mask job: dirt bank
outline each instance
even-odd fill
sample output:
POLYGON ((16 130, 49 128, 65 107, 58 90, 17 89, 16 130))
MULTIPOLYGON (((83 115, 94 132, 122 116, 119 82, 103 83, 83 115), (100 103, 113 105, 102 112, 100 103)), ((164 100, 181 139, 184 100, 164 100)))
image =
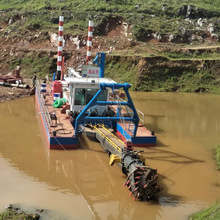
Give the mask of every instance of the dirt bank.
POLYGON ((160 56, 156 57, 139 57, 129 56, 125 57, 117 56, 110 56, 107 61, 106 72, 107 76, 116 80, 120 82, 126 82, 131 83, 134 90, 141 91, 173 92, 175 91, 186 92, 199 92, 220 93, 220 61, 218 60, 193 59, 191 60, 184 59, 180 60, 172 60, 165 57, 160 56))

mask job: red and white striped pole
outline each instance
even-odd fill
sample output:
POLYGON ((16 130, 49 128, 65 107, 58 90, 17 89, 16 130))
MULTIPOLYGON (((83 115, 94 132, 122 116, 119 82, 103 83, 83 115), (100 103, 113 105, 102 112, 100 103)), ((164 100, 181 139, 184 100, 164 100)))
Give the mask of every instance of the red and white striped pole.
POLYGON ((91 58, 91 49, 92 45, 93 29, 93 21, 90 20, 89 23, 88 32, 87 47, 87 51, 86 64, 90 64, 91 58))
POLYGON ((58 41, 58 49, 57 64, 57 80, 60 80, 61 76, 62 66, 62 57, 63 41, 63 30, 64 16, 59 16, 59 26, 58 41))

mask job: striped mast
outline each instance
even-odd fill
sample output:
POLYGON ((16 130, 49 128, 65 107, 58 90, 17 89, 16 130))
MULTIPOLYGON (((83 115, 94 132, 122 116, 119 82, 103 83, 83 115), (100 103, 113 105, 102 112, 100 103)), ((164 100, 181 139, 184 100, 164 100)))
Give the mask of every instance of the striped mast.
POLYGON ((93 21, 89 20, 88 34, 87 45, 87 51, 86 64, 90 64, 91 58, 91 49, 92 45, 93 29, 93 21))
POLYGON ((62 57, 63 41, 63 30, 64 16, 59 16, 59 25, 58 40, 58 49, 57 64, 57 80, 60 80, 61 76, 62 66, 62 57))

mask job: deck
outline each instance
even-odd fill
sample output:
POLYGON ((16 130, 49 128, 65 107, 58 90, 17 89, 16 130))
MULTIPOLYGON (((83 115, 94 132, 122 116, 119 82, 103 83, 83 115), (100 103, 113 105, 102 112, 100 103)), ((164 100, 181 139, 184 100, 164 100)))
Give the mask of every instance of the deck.
MULTIPOLYGON (((65 110, 69 108, 66 104, 61 108, 55 108, 52 106, 53 102, 53 99, 50 93, 51 92, 47 92, 43 94, 40 93, 40 88, 39 83, 37 83, 36 88, 36 105, 38 113, 40 116, 40 120, 45 139, 49 149, 59 149, 64 150, 77 149, 78 147, 78 137, 75 137, 74 133, 74 129, 71 123, 69 116, 67 115, 66 114, 65 110), (51 119, 51 114, 55 113, 57 118, 57 123, 54 123, 53 119, 52 121, 51 119)), ((47 91, 51 90, 51 85, 47 85, 47 91)))

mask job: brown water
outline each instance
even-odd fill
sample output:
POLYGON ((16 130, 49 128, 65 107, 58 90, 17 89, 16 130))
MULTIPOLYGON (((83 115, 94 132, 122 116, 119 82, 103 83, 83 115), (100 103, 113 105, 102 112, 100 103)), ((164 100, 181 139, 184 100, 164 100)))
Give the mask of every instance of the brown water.
POLYGON ((92 142, 86 138, 81 140, 82 149, 73 151, 47 151, 42 141, 41 133, 36 116, 34 98, 25 98, 0 104, 0 169, 0 210, 10 203, 19 204, 26 209, 38 208, 49 210, 43 215, 44 219, 108 219, 149 219, 164 220, 173 219, 184 220, 190 214, 220 199, 220 174, 217 170, 213 158, 213 147, 220 142, 220 95, 192 94, 164 93, 132 93, 133 100, 137 108, 145 113, 145 122, 150 129, 154 130, 158 138, 158 146, 145 149, 146 162, 153 167, 157 167, 161 176, 160 181, 165 190, 159 194, 159 202, 134 202, 126 188, 122 188, 125 177, 117 165, 112 167, 108 165, 109 159, 97 142, 92 142))

